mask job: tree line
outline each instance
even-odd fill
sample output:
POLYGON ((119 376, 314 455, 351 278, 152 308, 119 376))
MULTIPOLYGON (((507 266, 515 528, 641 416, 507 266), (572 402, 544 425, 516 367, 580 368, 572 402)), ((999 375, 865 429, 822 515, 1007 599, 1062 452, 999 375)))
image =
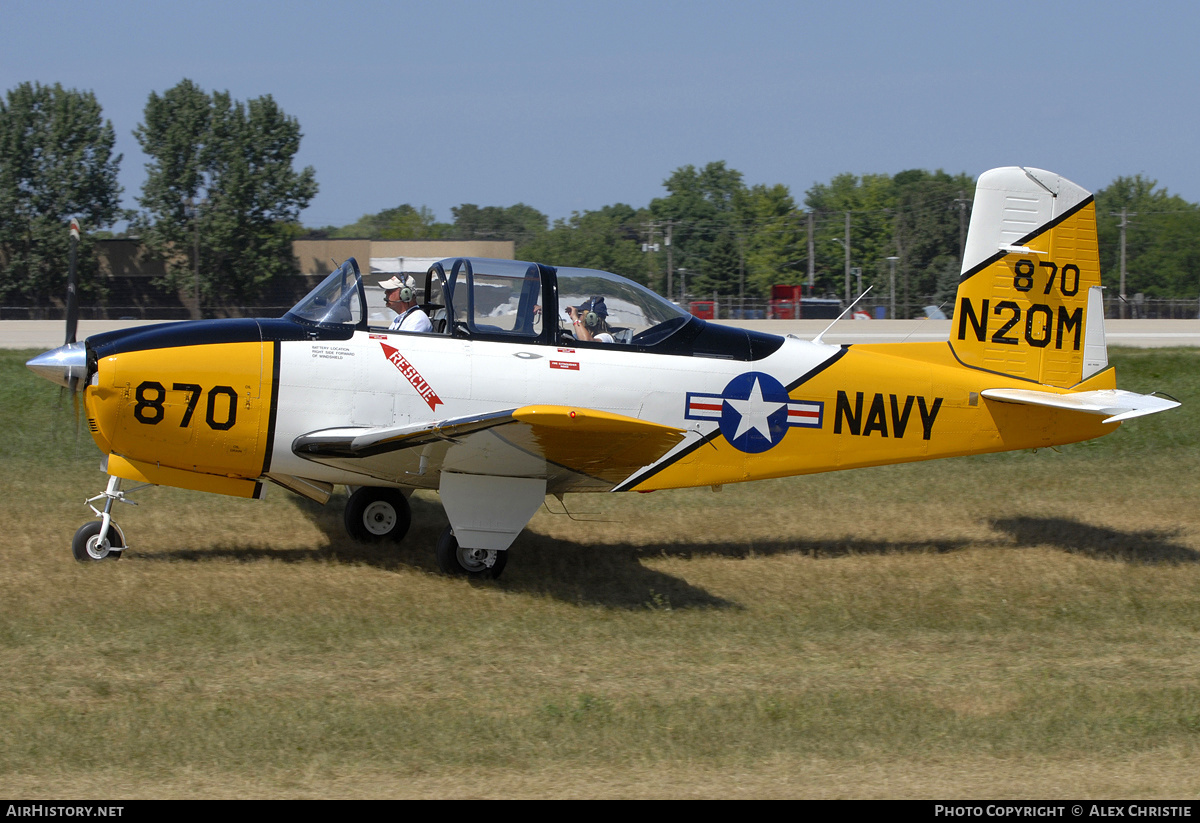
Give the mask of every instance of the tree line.
MULTIPOLYGON (((186 79, 161 94, 152 91, 134 135, 148 158, 147 177, 134 210, 121 210, 114 128, 92 93, 24 82, 0 98, 0 300, 45 306, 65 291, 69 218, 77 216, 86 228, 79 252, 82 290, 99 288, 93 240, 120 221, 167 265, 166 288, 196 289, 198 301, 251 304, 273 278, 294 272, 290 241, 304 235, 382 239, 510 239, 519 258, 615 271, 670 296, 717 294, 721 300, 765 297, 773 284, 804 284, 813 295, 845 296, 871 285, 886 289, 894 269, 900 306, 953 298, 975 186, 969 175, 913 169, 895 174, 842 174, 808 189, 799 203, 784 184, 746 184, 742 173, 720 161, 675 169, 663 182, 665 194, 640 207, 620 203, 554 220, 523 202, 509 207, 462 204, 452 209, 452 222, 439 222, 429 209, 405 203, 344 225, 305 230, 298 217, 318 191, 315 170, 294 168, 301 126, 268 96, 236 101, 226 92, 207 92, 186 79)), ((1139 175, 1119 178, 1096 194, 1103 281, 1115 293, 1124 256, 1126 292, 1150 297, 1191 298, 1200 293, 1200 208, 1139 175)))
POLYGON ((122 156, 114 153, 115 133, 93 93, 23 82, 0 100, 0 299, 8 304, 47 305, 65 293, 69 237, 66 227, 74 215, 84 227, 78 252, 80 290, 84 299, 99 297, 95 240, 112 234, 106 230, 120 221, 129 221, 129 235, 139 237, 147 250, 165 260, 167 274, 162 287, 195 290, 199 301, 251 304, 271 279, 295 272, 290 241, 303 233, 298 217, 318 190, 313 168, 293 168, 301 137, 299 124, 268 95, 245 101, 234 100, 227 92, 206 92, 186 79, 162 94, 150 93, 142 121, 133 132, 149 160, 137 210, 122 210, 117 175, 122 156))
MULTIPOLYGON (((349 225, 318 230, 323 236, 383 239, 512 239, 518 258, 614 271, 678 299, 685 285, 689 296, 717 295, 722 301, 768 297, 772 284, 810 286, 814 296, 854 297, 870 285, 887 290, 894 271, 900 306, 951 301, 956 290, 974 191, 973 177, 941 171, 909 170, 897 174, 839 175, 827 183, 813 184, 799 204, 785 185, 747 185, 741 173, 718 161, 699 168, 689 165, 677 169, 663 182, 666 194, 639 208, 620 203, 554 220, 525 204, 503 207, 466 204, 452 208, 453 222, 437 222, 430 210, 406 204, 364 217, 349 225)), ((1101 264, 1105 285, 1116 295, 1121 267, 1121 236, 1124 223, 1126 292, 1154 298, 1195 298, 1200 292, 1200 206, 1173 195, 1153 181, 1140 176, 1120 177, 1095 194, 1101 264)))

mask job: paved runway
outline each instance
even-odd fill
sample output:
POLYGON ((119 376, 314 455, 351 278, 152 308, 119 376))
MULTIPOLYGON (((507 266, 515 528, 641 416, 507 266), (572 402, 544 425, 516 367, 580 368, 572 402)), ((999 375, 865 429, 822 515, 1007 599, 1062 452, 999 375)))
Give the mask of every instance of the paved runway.
MULTIPOLYGON (((838 322, 824 337, 825 342, 837 344, 948 340, 953 321, 915 320, 847 320, 838 322)), ((1200 346, 1200 320, 1106 320, 1108 345, 1137 347, 1200 346)), ((45 350, 61 345, 64 338, 63 321, 40 321, 0 320, 0 348, 45 350)), ((829 325, 827 320, 754 320, 745 322, 718 321, 724 325, 741 325, 747 328, 778 334, 793 334, 804 339, 812 339, 829 325)), ((83 320, 79 323, 78 338, 114 329, 154 324, 162 321, 121 321, 83 320)))

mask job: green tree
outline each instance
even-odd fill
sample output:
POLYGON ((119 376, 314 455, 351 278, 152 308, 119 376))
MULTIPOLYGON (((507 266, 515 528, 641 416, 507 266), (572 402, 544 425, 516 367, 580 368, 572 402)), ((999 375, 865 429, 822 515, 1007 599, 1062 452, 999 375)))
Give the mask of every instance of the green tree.
POLYGON ((1120 272, 1120 224, 1124 210, 1126 222, 1126 294, 1142 293, 1149 297, 1170 298, 1189 298, 1195 296, 1200 285, 1200 248, 1195 237, 1200 233, 1200 207, 1168 192, 1154 181, 1138 175, 1131 177, 1119 177, 1095 195, 1102 278, 1111 295, 1119 294, 1120 272))
MULTIPOLYGON (((116 137, 111 123, 101 118, 101 108, 92 93, 23 82, 0 100, 0 296, 7 300, 19 298, 44 306, 65 295, 69 257, 69 219, 77 216, 85 230, 109 226, 121 217, 117 177, 121 155, 112 155, 116 137)), ((95 289, 96 260, 86 230, 79 247, 78 270, 82 294, 95 289)))
MULTIPOLYGON (((663 238, 669 232, 673 246, 672 263, 676 270, 683 268, 696 275, 689 274, 688 290, 698 294, 708 294, 715 290, 724 296, 737 295, 740 270, 744 210, 740 208, 744 201, 746 190, 741 172, 726 167, 724 161, 710 162, 701 169, 688 165, 678 168, 663 183, 669 195, 651 201, 649 211, 663 238)), ((673 284, 673 291, 678 292, 679 284, 673 284)))
POLYGON ((318 190, 312 167, 297 171, 292 166, 302 138, 298 122, 284 113, 269 94, 244 103, 233 100, 227 91, 207 94, 187 79, 160 96, 151 92, 144 114, 145 121, 133 132, 151 160, 139 204, 145 209, 139 222, 146 244, 166 259, 169 284, 178 287, 195 284, 203 301, 251 302, 274 277, 294 271, 290 242, 299 234, 298 216, 318 190))
POLYGON ((408 204, 403 204, 395 208, 386 209, 375 214, 364 215, 356 222, 339 228, 331 227, 319 231, 329 237, 356 238, 365 238, 383 240, 442 239, 454 236, 454 227, 450 224, 437 222, 431 209, 423 206, 418 209, 408 204))
POLYGON ((513 240, 518 249, 533 241, 547 230, 548 219, 542 212, 522 203, 507 207, 490 206, 481 208, 474 204, 463 204, 451 209, 455 219, 454 226, 455 233, 459 239, 513 240))
POLYGON ((898 312, 901 317, 913 317, 926 300, 945 300, 953 298, 953 291, 945 294, 948 284, 947 272, 953 272, 961 260, 960 242, 963 213, 958 202, 973 200, 974 186, 973 179, 964 174, 952 176, 941 170, 932 173, 922 170, 911 170, 897 174, 893 179, 897 200, 895 229, 896 253, 900 258, 897 269, 897 298, 898 312))
POLYGON ((556 220, 553 227, 533 240, 521 246, 519 256, 525 259, 536 260, 554 265, 593 268, 617 273, 644 284, 647 279, 644 256, 640 248, 640 231, 646 215, 625 204, 615 204, 596 211, 576 212, 568 219, 556 220))
POLYGON ((772 186, 757 185, 750 188, 742 199, 740 207, 745 264, 745 295, 750 296, 769 296, 771 286, 777 284, 798 283, 806 270, 807 245, 805 220, 786 186, 776 184, 772 186))
MULTIPOLYGON (((805 205, 814 215, 815 237, 815 255, 814 268, 817 290, 842 294, 844 290, 844 244, 846 212, 850 214, 851 228, 851 266, 863 269, 863 287, 875 285, 877 297, 880 286, 888 287, 886 258, 895 254, 894 221, 897 205, 895 188, 891 176, 883 174, 856 175, 845 173, 836 176, 827 184, 816 184, 806 192, 805 205)), ((852 290, 857 290, 858 283, 852 283, 852 290)), ((786 279, 778 282, 800 282, 786 279)))

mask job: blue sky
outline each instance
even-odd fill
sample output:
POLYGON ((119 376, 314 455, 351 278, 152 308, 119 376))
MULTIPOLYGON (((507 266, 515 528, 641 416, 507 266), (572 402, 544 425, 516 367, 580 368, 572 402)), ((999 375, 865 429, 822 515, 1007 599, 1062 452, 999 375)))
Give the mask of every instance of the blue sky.
POLYGON ((458 203, 507 206, 521 201, 555 218, 623 201, 637 207, 664 193, 662 182, 675 168, 723 160, 749 183, 784 183, 801 202, 805 190, 842 172, 893 174, 911 167, 977 174, 994 166, 1017 164, 1051 169, 1094 191, 1118 176, 1142 173, 1193 203, 1200 200, 1200 47, 1200 4, 1183 2, 811 2, 693 0, 688 2, 442 0, 438 2, 197 2, 189 4, 112 0, 102 3, 0 0, 5 36, 0 55, 0 92, 28 80, 93 91, 117 130, 126 207, 134 207, 146 161, 132 135, 151 91, 162 92, 187 76, 207 90, 227 90, 240 100, 270 93, 304 130, 298 164, 314 166, 321 191, 301 217, 306 226, 339 225, 402 203, 428 207, 443 221, 458 203))

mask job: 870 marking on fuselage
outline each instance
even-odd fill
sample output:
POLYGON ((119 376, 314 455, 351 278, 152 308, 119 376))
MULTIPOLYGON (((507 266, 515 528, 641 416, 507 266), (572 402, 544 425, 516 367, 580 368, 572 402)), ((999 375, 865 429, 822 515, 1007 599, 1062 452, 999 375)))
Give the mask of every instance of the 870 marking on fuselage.
MULTIPOLYGON (((1083 324, 1083 306, 1079 305, 1070 310, 1064 305, 1053 306, 1036 302, 1026 308, 1014 300, 1003 300, 992 303, 989 298, 981 299, 977 305, 970 297, 960 297, 958 308, 957 339, 966 341, 971 333, 977 341, 1019 346, 1022 338, 1028 345, 1040 348, 1052 347, 1060 350, 1067 346, 1076 351, 1080 350, 1083 324), (994 316, 1000 324, 992 330, 990 322, 994 316)), ((1021 259, 1014 266, 1013 288, 1020 293, 1029 293, 1035 289, 1037 275, 1044 273, 1049 276, 1039 293, 1050 296, 1056 289, 1065 297, 1076 297, 1080 286, 1080 269, 1072 263, 1060 266, 1053 262, 1021 259)))
MULTIPOLYGON (((231 386, 215 386, 207 392, 205 420, 210 429, 227 432, 236 422, 237 406, 237 393, 231 386), (220 397, 225 399, 225 408, 220 408, 220 397)), ((144 381, 136 387, 133 413, 138 422, 149 425, 156 425, 164 419, 166 414, 165 403, 167 392, 163 385, 156 381, 144 381)), ((187 405, 179 427, 186 428, 190 422, 203 388, 196 384, 173 383, 172 390, 187 392, 187 405)))

